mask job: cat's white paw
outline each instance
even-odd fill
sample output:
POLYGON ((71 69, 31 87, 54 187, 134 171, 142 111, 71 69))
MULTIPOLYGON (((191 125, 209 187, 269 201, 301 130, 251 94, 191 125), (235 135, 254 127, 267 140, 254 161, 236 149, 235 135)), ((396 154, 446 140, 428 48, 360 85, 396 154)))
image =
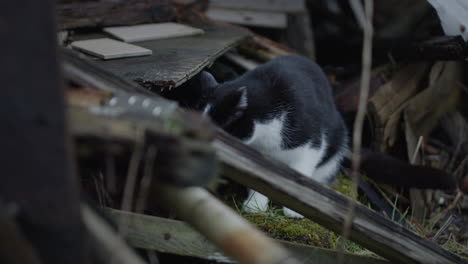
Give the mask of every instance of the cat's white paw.
POLYGON ((250 190, 249 189, 249 194, 247 199, 245 200, 242 208, 243 212, 248 213, 259 213, 266 212, 268 208, 269 199, 267 197, 260 193, 250 190))
POLYGON ((285 216, 292 218, 303 218, 305 217, 300 214, 288 208, 284 207, 283 208, 283 212, 285 216))

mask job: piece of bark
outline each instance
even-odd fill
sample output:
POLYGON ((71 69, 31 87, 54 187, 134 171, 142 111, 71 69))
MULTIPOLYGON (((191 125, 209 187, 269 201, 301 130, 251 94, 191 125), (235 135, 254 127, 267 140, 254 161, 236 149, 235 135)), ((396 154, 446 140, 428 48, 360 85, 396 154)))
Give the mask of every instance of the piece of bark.
POLYGON ((448 112, 452 111, 458 107, 461 89, 460 84, 462 76, 462 62, 438 62, 433 66, 429 75, 429 83, 427 88, 409 101, 404 110, 405 114, 405 118, 413 131, 416 137, 423 136, 427 136, 439 122, 443 115, 448 112))
POLYGON ((372 121, 375 133, 375 137, 373 145, 374 148, 384 152, 394 145, 398 137, 398 131, 404 104, 416 93, 420 87, 420 83, 427 72, 429 65, 422 63, 415 63, 401 69, 370 98, 368 106, 368 115, 372 121))

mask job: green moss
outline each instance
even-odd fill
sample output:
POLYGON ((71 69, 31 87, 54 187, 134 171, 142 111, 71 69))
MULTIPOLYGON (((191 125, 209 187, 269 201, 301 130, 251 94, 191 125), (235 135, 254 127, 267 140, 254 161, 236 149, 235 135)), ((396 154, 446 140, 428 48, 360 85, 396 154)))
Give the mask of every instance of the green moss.
POLYGON ((263 231, 267 233, 272 237, 278 239, 327 248, 333 248, 334 242, 337 238, 337 237, 334 233, 307 219, 292 219, 279 214, 278 212, 270 212, 266 214, 251 214, 243 216, 263 231))
POLYGON ((331 186, 332 189, 348 197, 353 197, 352 184, 352 180, 340 173, 337 177, 336 180, 335 184, 331 186))

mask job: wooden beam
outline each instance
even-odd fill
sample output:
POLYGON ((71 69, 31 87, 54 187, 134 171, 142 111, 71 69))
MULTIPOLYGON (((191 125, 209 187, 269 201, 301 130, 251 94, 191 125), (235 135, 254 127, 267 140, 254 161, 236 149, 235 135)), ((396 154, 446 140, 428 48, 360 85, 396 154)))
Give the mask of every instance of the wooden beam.
POLYGON ((210 0, 210 7, 216 8, 235 9, 250 10, 265 11, 285 13, 295 13, 306 12, 305 1, 303 0, 258 0, 254 1, 248 0, 210 0))
MULTIPOLYGON (((184 222, 157 217, 104 208, 103 212, 111 217, 116 223, 125 223, 127 232, 125 237, 133 247, 149 250, 153 250, 164 253, 193 257, 225 263, 237 263, 224 255, 221 251, 198 232, 184 222)), ((336 251, 277 240, 276 242, 293 252, 298 259, 300 263, 313 263, 317 264, 336 262, 336 251)), ((388 261, 351 254, 346 254, 345 260, 344 264, 352 264, 356 263, 363 264, 380 264, 389 263, 388 261)))
POLYGON ((84 263, 84 230, 80 215, 78 186, 73 169, 69 137, 66 127, 64 101, 56 48, 57 38, 54 17, 54 1, 50 0, 39 1, 33 0, 27 0, 19 2, 3 1, 0 5, 1 24, 0 29, 0 49, 2 53, 0 61, 0 82, 2 86, 2 97, 3 101, 0 105, 0 121, 2 128, 0 134, 0 170, 2 174, 0 188, 0 195, 3 202, 17 209, 17 219, 21 219, 20 228, 37 252, 42 263, 62 263, 79 264, 84 263))
POLYGON ((275 28, 279 28, 283 29, 287 27, 287 15, 284 13, 269 12, 263 11, 239 10, 220 8, 216 8, 212 7, 206 11, 206 15, 211 19, 216 20, 237 24, 255 26, 275 28))

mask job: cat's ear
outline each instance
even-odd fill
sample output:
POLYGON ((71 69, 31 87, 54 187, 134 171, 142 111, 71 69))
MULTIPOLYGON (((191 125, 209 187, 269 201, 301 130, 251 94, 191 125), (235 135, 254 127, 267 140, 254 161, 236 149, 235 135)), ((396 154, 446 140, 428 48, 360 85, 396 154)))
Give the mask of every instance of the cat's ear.
POLYGON ((199 79, 202 86, 203 87, 206 89, 214 89, 217 85, 218 87, 218 83, 211 73, 210 73, 206 71, 202 71, 199 75, 199 79))

